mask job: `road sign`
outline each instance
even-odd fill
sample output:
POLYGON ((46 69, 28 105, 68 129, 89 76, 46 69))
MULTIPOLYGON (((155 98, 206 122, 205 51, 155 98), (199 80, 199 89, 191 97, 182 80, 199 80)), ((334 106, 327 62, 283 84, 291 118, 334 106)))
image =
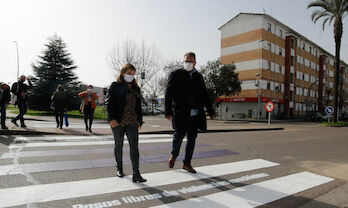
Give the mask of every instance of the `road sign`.
POLYGON ((268 102, 265 106, 267 112, 272 112, 274 109, 274 103, 272 102, 268 102))
POLYGON ((325 110, 326 114, 329 115, 333 114, 334 110, 333 106, 327 106, 325 110))

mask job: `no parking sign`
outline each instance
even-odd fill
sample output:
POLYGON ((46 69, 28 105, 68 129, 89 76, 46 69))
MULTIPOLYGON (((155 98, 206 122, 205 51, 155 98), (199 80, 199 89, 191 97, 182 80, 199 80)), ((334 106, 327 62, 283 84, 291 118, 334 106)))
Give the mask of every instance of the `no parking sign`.
POLYGON ((272 102, 268 102, 265 106, 267 112, 272 112, 274 109, 274 103, 272 102))
POLYGON ((268 102, 267 104, 266 102, 265 108, 268 113, 269 113, 268 118, 268 125, 270 125, 271 117, 271 113, 274 109, 274 103, 272 102, 268 102))

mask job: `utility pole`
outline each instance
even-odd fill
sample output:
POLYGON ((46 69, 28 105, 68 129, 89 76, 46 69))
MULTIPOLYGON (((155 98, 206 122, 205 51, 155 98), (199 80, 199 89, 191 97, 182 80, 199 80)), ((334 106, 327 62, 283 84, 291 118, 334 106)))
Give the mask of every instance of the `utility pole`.
POLYGON ((258 100, 257 109, 257 120, 261 119, 260 118, 260 114, 261 98, 261 88, 260 84, 261 70, 261 66, 262 68, 260 61, 261 63, 262 59, 261 46, 260 47, 261 43, 265 40, 260 40, 259 43, 259 65, 258 74, 256 74, 258 80, 257 81, 257 88, 258 86, 257 93, 257 102, 258 100))

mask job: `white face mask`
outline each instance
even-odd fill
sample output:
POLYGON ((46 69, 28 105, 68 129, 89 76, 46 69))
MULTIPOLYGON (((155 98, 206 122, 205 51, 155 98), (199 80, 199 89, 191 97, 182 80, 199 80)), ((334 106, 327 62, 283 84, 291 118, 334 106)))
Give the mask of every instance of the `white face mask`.
POLYGON ((87 92, 91 93, 93 91, 91 90, 93 89, 89 88, 88 87, 87 92))
POLYGON ((133 81, 134 79, 134 75, 125 74, 124 76, 124 80, 129 83, 133 81))
POLYGON ((193 67, 193 63, 189 62, 184 62, 184 69, 187 71, 192 71, 194 66, 193 67))

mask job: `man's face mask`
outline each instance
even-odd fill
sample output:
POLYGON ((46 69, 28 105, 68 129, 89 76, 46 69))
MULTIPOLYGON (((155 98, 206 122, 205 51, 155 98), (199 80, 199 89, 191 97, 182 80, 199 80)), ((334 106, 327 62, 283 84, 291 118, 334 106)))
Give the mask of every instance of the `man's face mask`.
POLYGON ((191 62, 184 62, 184 69, 187 71, 192 71, 194 66, 192 65, 195 65, 191 62))

